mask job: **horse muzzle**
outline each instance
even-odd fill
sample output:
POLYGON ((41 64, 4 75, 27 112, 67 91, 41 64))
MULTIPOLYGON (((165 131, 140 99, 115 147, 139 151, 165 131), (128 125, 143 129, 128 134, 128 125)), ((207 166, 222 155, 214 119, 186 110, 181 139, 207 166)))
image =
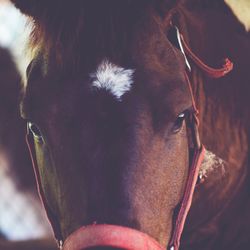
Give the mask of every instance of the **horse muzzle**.
POLYGON ((61 250, 86 250, 103 249, 109 249, 132 250, 164 250, 166 249, 162 246, 154 239, 148 235, 139 231, 129 228, 120 226, 110 225, 89 225, 91 226, 82 227, 71 234, 66 240, 61 250))

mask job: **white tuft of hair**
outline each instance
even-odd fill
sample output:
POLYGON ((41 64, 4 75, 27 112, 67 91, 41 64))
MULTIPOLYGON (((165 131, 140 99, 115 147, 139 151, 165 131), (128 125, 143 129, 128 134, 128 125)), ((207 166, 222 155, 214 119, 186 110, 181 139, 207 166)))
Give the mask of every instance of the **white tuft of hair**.
POLYGON ((130 91, 131 87, 133 83, 133 75, 135 71, 131 69, 125 69, 116 65, 112 63, 107 60, 103 60, 97 68, 96 72, 89 75, 93 80, 92 86, 98 89, 104 89, 108 91, 117 98, 117 100, 121 101, 121 97, 127 92, 130 91))
POLYGON ((222 159, 210 151, 206 150, 204 158, 200 168, 199 173, 200 179, 208 177, 209 173, 210 173, 216 169, 220 167, 220 169, 221 167, 224 173, 225 171, 225 166, 226 162, 222 159))

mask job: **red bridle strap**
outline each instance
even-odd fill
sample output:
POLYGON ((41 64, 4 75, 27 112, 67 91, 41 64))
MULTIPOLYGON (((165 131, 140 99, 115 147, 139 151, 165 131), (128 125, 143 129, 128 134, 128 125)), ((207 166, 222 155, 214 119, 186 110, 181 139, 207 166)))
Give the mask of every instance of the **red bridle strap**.
MULTIPOLYGON (((186 185, 185 191, 182 199, 180 207, 174 227, 169 245, 169 250, 178 250, 180 245, 180 240, 184 227, 187 216, 190 209, 193 197, 196 184, 198 179, 199 171, 201 165, 204 158, 205 152, 205 148, 200 142, 198 128, 199 124, 198 111, 196 105, 192 88, 191 83, 187 74, 186 75, 186 81, 191 94, 193 110, 194 110, 192 126, 192 135, 194 142, 194 152, 193 159, 190 170, 186 185)), ((185 41, 181 33, 180 35, 181 39, 185 52, 201 70, 208 74, 210 77, 217 78, 223 77, 233 69, 233 63, 228 59, 225 60, 225 65, 219 69, 215 69, 208 66, 200 59, 194 54, 185 41)))
POLYGON ((213 78, 220 78, 224 76, 228 73, 233 69, 233 63, 227 58, 225 59, 225 63, 222 68, 218 69, 213 69, 215 68, 210 67, 203 62, 199 57, 197 57, 189 47, 184 38, 182 34, 180 34, 181 40, 183 44, 184 49, 189 58, 204 72, 208 74, 208 76, 212 77, 213 78))
POLYGON ((200 149, 195 151, 193 160, 191 168, 189 174, 188 178, 184 195, 181 204, 177 218, 175 222, 174 230, 169 245, 169 249, 172 250, 178 250, 180 245, 180 239, 183 231, 186 218, 190 209, 196 184, 198 178, 199 172, 200 167, 204 157, 205 151, 204 145, 203 147, 202 145, 200 149))

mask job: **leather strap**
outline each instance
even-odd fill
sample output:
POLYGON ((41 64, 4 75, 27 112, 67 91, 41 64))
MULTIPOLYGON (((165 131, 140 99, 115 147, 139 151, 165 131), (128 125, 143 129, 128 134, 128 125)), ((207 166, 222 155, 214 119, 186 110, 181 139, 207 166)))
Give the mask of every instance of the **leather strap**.
MULTIPOLYGON (((186 219, 191 206, 192 201, 195 188, 198 178, 199 170, 203 160, 205 152, 205 148, 200 142, 198 127, 199 127, 199 120, 198 116, 199 112, 197 108, 190 80, 186 72, 186 81, 188 85, 192 100, 192 104, 194 112, 193 115, 193 120, 191 124, 192 135, 194 146, 194 155, 186 185, 185 191, 183 197, 174 227, 168 249, 173 250, 178 250, 180 246, 180 241, 186 219)), ((215 78, 219 78, 224 76, 230 72, 233 68, 233 63, 228 59, 225 60, 225 63, 222 68, 218 69, 211 68, 207 65, 199 58, 194 54, 185 41, 184 37, 180 33, 180 37, 183 44, 183 55, 187 54, 198 67, 209 76, 215 78)), ((178 33, 178 28, 176 28, 178 33)), ((182 47, 182 44, 179 45, 182 47)))
POLYGON ((204 63, 199 57, 194 54, 186 42, 182 34, 180 34, 181 40, 183 44, 184 50, 191 60, 204 72, 209 76, 213 78, 220 78, 224 76, 230 72, 233 68, 233 63, 227 58, 226 58, 223 66, 221 67, 223 68, 216 69, 209 66, 204 63))

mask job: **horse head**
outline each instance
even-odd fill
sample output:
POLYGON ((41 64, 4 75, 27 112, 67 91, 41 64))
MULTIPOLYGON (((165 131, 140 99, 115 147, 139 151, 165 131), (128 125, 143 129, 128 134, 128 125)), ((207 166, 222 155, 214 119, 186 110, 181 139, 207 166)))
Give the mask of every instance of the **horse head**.
POLYGON ((176 1, 131 1, 114 0, 98 1, 45 1, 15 0, 16 6, 33 19, 34 26, 31 41, 34 56, 27 70, 27 79, 22 105, 22 114, 28 125, 28 141, 36 170, 37 179, 44 204, 58 240, 65 243, 64 249, 164 249, 175 231, 176 217, 180 232, 183 227, 183 218, 178 223, 179 211, 183 212, 181 219, 186 216, 186 206, 190 207, 188 199, 184 199, 186 182, 191 193, 198 173, 194 167, 193 177, 188 181, 189 170, 196 153, 189 148, 200 147, 196 129, 192 124, 197 125, 195 104, 187 75, 187 61, 184 56, 178 30, 175 26, 176 1), (67 247, 67 239, 74 238, 74 244, 67 247), (168 11, 162 12, 164 6, 168 6, 168 11))

